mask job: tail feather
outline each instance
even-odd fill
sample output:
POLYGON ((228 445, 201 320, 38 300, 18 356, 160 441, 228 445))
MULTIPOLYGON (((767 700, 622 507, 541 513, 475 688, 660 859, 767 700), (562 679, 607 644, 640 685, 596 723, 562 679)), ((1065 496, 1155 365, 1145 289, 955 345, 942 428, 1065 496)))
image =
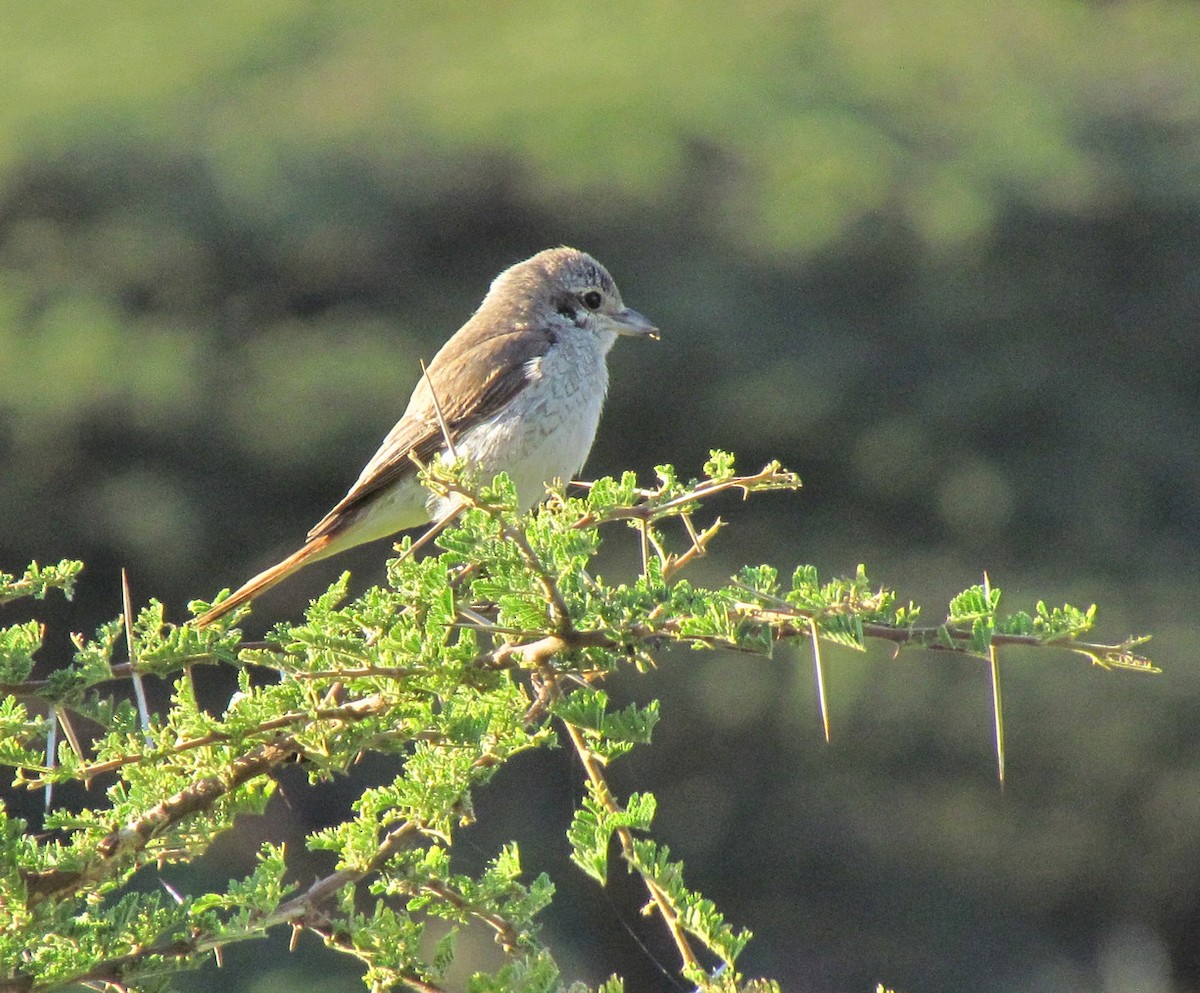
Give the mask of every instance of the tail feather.
POLYGON ((196 618, 195 627, 202 628, 246 603, 311 562, 332 554, 333 550, 328 548, 335 536, 327 534, 312 540, 288 557, 249 580, 229 597, 196 618))

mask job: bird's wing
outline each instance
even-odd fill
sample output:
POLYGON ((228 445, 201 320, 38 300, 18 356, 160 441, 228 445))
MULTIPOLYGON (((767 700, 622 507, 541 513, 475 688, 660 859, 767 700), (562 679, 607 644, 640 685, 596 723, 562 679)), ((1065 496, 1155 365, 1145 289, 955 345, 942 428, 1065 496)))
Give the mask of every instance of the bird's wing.
MULTIPOLYGON (((375 496, 417 472, 412 456, 426 464, 446 446, 434 403, 435 395, 452 441, 470 428, 491 418, 516 397, 530 381, 532 360, 544 355, 554 340, 552 330, 533 336, 523 327, 501 334, 465 335, 461 349, 454 349, 446 361, 443 348, 415 389, 406 412, 387 435, 350 490, 308 533, 308 541, 341 531, 375 496)), ((456 337, 472 330, 469 323, 456 337)))

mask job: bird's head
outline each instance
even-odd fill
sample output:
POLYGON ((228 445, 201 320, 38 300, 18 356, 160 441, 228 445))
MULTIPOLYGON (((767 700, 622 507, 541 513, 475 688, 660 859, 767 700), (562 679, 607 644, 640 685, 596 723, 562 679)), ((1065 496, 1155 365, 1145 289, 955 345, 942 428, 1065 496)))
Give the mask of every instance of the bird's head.
POLYGON ((639 312, 625 306, 615 282, 605 268, 588 254, 572 248, 560 247, 543 251, 501 274, 492 285, 492 293, 519 294, 533 311, 544 311, 553 319, 600 336, 610 345, 620 335, 658 339, 658 328, 639 312))

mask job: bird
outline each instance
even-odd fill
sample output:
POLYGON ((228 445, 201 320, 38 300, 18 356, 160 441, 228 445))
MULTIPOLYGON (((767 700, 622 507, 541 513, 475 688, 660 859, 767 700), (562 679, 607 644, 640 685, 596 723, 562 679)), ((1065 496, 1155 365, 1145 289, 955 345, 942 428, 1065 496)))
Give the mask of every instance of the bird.
POLYGON ((456 510, 457 497, 437 495, 419 483, 417 466, 435 459, 462 458, 477 477, 488 480, 503 470, 513 479, 521 509, 529 509, 545 497, 547 482, 572 479, 580 472, 592 447, 608 387, 607 355, 619 336, 658 339, 659 329, 639 312, 625 306, 612 276, 596 259, 579 249, 560 247, 544 250, 498 274, 476 312, 439 350, 414 389, 406 409, 342 499, 309 532, 301 548, 253 578, 194 619, 196 627, 205 627, 304 567, 352 547, 448 517, 456 510))

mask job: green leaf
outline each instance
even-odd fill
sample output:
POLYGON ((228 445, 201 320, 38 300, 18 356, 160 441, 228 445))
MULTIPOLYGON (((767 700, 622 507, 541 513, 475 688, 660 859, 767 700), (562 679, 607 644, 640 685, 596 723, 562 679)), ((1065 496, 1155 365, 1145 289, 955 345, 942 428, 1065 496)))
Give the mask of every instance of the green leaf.
POLYGON ((572 847, 571 859, 587 874, 602 884, 607 881, 608 849, 613 832, 621 828, 643 831, 649 830, 656 810, 656 800, 651 793, 634 793, 623 810, 610 810, 597 794, 594 785, 589 784, 589 792, 576 812, 567 834, 572 847))
POLYGON ((33 655, 41 648, 44 631, 44 626, 34 620, 6 628, 0 629, 0 683, 17 684, 24 682, 32 671, 34 663, 33 655))
POLYGON ((41 600, 45 598, 49 591, 58 589, 68 601, 72 599, 76 580, 83 569, 83 562, 64 559, 55 564, 42 567, 34 560, 20 578, 0 571, 0 605, 26 596, 41 600))
POLYGON ((730 453, 715 449, 710 451, 710 456, 703 468, 705 475, 715 481, 726 481, 736 476, 734 456, 730 453))

